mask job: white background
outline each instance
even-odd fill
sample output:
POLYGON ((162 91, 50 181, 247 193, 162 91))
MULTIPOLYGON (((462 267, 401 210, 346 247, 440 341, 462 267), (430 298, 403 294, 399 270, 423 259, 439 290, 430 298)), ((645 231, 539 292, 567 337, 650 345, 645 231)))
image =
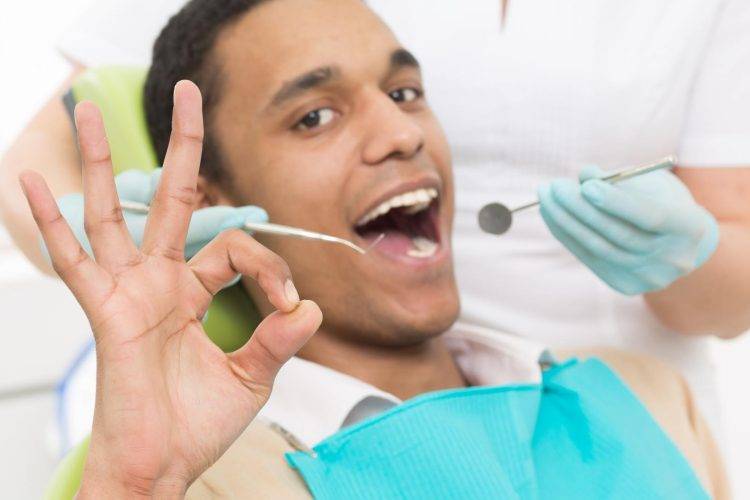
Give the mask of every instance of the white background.
MULTIPOLYGON (((54 385, 72 359, 88 339, 87 323, 74 301, 58 281, 39 276, 12 246, 6 232, 0 226, 0 497, 17 499, 38 498, 43 491, 56 462, 49 432, 55 412, 54 385)), ((53 48, 61 33, 82 11, 90 0, 38 1, 5 2, 0 11, 0 153, 6 149, 23 126, 68 73, 68 65, 53 48)), ((750 498, 750 397, 748 382, 750 371, 750 335, 738 341, 719 343, 715 346, 719 369, 719 377, 725 424, 725 455, 733 478, 736 498, 750 498)))

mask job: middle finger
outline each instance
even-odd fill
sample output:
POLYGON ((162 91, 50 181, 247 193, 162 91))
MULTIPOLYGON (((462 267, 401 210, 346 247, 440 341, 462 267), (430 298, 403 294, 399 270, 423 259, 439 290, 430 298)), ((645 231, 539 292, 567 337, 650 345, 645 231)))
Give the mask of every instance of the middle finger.
POLYGON ((97 262, 108 271, 115 271, 136 261, 139 254, 125 224, 114 181, 110 150, 107 139, 101 114, 96 105, 90 102, 82 102, 76 107, 75 114, 79 145, 83 166, 84 202, 84 226, 97 262))
POLYGON ((185 240, 191 216, 194 208, 196 188, 201 156, 203 135, 202 100, 198 87, 190 81, 179 81, 175 87, 172 123, 172 131, 161 177, 151 208, 144 235, 143 252, 160 255, 176 260, 184 259, 185 240))

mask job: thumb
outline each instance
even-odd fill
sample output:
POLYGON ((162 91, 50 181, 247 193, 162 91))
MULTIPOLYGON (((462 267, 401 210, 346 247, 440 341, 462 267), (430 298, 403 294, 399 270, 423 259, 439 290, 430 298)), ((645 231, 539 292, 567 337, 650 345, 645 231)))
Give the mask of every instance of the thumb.
POLYGON ((318 329, 322 321, 322 313, 317 305, 312 301, 304 300, 292 312, 284 313, 277 311, 265 318, 256 329, 246 344, 238 350, 229 355, 230 365, 240 380, 253 391, 264 391, 267 398, 278 370, 299 351, 318 329))

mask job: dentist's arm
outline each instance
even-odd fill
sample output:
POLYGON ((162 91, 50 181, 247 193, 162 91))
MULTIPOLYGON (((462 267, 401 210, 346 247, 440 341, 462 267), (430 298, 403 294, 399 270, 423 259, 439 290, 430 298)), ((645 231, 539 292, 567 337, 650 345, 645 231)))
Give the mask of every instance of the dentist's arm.
POLYGON ((584 264, 612 288, 627 295, 643 295, 656 316, 668 327, 685 334, 711 334, 723 337, 735 336, 750 328, 750 267, 746 256, 750 253, 750 169, 676 169, 676 173, 655 172, 613 185, 596 179, 604 173, 595 167, 580 172, 581 184, 563 178, 539 189, 542 216, 553 235, 584 264))
POLYGON ((29 171, 21 174, 21 183, 35 220, 43 236, 55 269, 86 312, 96 341, 97 367, 97 393, 91 441, 78 498, 182 498, 190 484, 222 455, 248 425, 268 399, 277 370, 315 333, 322 319, 319 308, 312 302, 299 300, 285 261, 237 229, 222 233, 186 263, 183 250, 194 203, 203 134, 200 93, 194 84, 182 81, 175 88, 172 138, 140 248, 134 244, 122 217, 101 116, 92 103, 81 103, 75 111, 83 164, 85 226, 94 257, 84 251, 59 210, 41 175, 29 171), (214 295, 238 274, 254 277, 277 311, 264 319, 244 346, 229 355, 222 352, 207 337, 200 322, 214 295))
POLYGON ((667 326, 682 333, 695 334, 711 333, 726 338, 734 337, 750 329, 750 168, 679 168, 674 172, 687 185, 696 201, 710 211, 719 223, 721 237, 716 253, 700 268, 678 280, 663 290, 645 294, 646 301, 659 319, 667 326))
POLYGON ((50 264, 43 255, 40 246, 40 235, 18 183, 18 174, 27 169, 32 169, 43 174, 55 197, 82 190, 80 160, 76 145, 73 128, 68 113, 63 104, 62 99, 63 94, 68 91, 73 80, 84 68, 75 66, 69 77, 52 97, 38 112, 11 145, 0 161, 0 219, 19 248, 36 267, 47 273, 53 272, 50 264))

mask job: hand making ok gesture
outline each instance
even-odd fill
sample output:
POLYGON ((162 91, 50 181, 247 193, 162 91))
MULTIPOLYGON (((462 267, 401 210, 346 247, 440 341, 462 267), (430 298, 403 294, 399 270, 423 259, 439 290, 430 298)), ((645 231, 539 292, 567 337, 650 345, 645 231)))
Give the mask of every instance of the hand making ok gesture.
POLYGON ((200 91, 189 81, 177 83, 174 94, 173 129, 161 180, 153 202, 141 249, 135 246, 124 223, 114 182, 109 149, 99 111, 92 103, 80 103, 75 112, 83 167, 86 230, 95 258, 86 254, 67 225, 42 177, 30 171, 21 175, 22 185, 57 272, 79 301, 90 322, 97 345, 97 395, 90 450, 79 495, 113 499, 121 494, 178 496, 233 443, 266 402, 278 369, 303 346, 321 323, 321 312, 313 302, 299 301, 286 262, 239 230, 224 232, 187 263, 183 256, 184 242, 193 209, 202 145, 203 128, 200 91), (278 311, 265 318, 241 350, 225 354, 208 339, 200 322, 214 295, 239 273, 254 278, 278 311))

